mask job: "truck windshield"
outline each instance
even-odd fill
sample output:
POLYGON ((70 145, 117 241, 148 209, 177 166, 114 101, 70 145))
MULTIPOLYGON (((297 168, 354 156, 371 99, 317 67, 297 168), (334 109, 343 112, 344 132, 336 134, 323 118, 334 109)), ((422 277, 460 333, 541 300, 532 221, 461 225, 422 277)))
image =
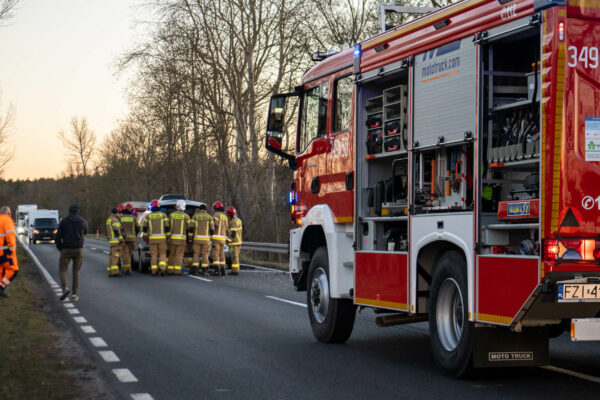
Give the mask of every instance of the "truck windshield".
POLYGON ((34 225, 37 227, 56 227, 57 223, 55 219, 53 218, 37 218, 39 219, 35 219, 34 225))

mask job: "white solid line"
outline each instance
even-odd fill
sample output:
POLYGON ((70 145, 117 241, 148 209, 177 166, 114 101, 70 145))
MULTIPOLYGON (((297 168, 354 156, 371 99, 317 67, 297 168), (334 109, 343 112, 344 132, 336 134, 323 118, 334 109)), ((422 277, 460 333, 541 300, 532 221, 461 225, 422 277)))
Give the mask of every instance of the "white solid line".
POLYGON ((212 282, 212 280, 204 278, 191 275, 188 275, 188 277, 195 279, 196 279, 208 282, 212 282))
POLYGON ((240 263, 240 265, 251 267, 259 269, 269 270, 269 271, 286 273, 287 272, 279 269, 267 267, 264 267, 255 265, 240 263))
POLYGON ((91 337, 90 340, 92 344, 96 347, 107 347, 107 343, 100 337, 91 337))
POLYGON ((23 248, 27 251, 28 255, 32 258, 34 262, 38 267, 42 273, 46 280, 50 285, 54 284, 58 283, 53 279, 44 266, 43 266, 39 260, 26 243, 23 242, 23 240, 19 239, 23 248))
POLYGON ((73 315, 76 314, 80 314, 79 310, 75 308, 74 308, 67 309, 68 312, 73 315))
POLYGON ((80 323, 80 324, 83 323, 87 323, 87 321, 85 317, 79 316, 78 317, 74 317, 75 322, 80 323))
POLYGON ((600 383, 600 378, 598 377, 593 376, 569 370, 549 365, 547 366, 541 366, 541 368, 555 372, 564 374, 590 381, 597 383, 600 383))
POLYGON ((138 381, 136 377, 132 374, 130 370, 125 368, 120 368, 122 369, 113 369, 112 371, 116 376, 122 383, 127 383, 136 382, 138 381))
POLYGON ((97 250, 98 249, 94 247, 90 247, 92 251, 93 250, 97 250))
POLYGON ((154 400, 152 396, 150 394, 146 393, 135 393, 137 394, 132 394, 130 395, 133 400, 154 400))
POLYGON ((84 325, 86 326, 82 326, 81 328, 83 332, 88 334, 95 333, 96 333, 96 331, 93 327, 89 325, 84 325))
POLYGON ((280 298, 273 296, 265 296, 268 298, 279 301, 291 304, 302 307, 306 308, 307 306, 306 304, 288 300, 280 298))
POLYGON ((99 351, 100 356, 104 359, 105 362, 119 362, 120 360, 116 354, 112 351, 108 350, 110 351, 99 351))
POLYGON ((63 306, 66 308, 73 308, 76 306, 72 303, 70 303, 66 302, 68 303, 63 303, 63 306))

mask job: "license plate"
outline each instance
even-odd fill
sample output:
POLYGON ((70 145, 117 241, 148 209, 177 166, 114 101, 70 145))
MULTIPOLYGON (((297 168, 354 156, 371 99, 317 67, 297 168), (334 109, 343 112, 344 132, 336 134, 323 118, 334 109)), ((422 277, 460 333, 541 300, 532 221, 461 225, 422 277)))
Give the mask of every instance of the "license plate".
POLYGON ((562 284, 558 284, 558 296, 557 300, 560 302, 589 302, 600 301, 600 284, 572 284, 564 283, 562 284))

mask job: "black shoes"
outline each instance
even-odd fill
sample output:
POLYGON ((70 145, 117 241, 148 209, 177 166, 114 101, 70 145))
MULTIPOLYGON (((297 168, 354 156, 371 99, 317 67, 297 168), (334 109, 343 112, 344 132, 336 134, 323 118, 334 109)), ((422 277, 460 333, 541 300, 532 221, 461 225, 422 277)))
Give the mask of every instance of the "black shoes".
POLYGON ((61 296, 60 295, 60 299, 61 301, 65 300, 68 295, 69 295, 70 291, 71 290, 65 289, 63 289, 63 292, 61 296))
POLYGON ((0 297, 7 298, 11 296, 9 294, 5 292, 5 288, 1 287, 0 288, 0 297))

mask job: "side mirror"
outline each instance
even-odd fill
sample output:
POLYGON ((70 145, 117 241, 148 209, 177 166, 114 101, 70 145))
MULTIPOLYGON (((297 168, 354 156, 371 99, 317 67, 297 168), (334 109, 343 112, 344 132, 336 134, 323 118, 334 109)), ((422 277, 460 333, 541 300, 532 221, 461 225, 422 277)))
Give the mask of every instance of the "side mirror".
POLYGON ((298 107, 290 104, 292 99, 297 101, 299 97, 299 92, 292 93, 271 96, 268 116, 266 138, 266 149, 290 161, 296 160, 294 155, 286 151, 286 148, 293 147, 295 143, 297 117, 295 119, 293 114, 297 111, 298 107), (293 125, 293 129, 289 129, 287 125, 293 125))

